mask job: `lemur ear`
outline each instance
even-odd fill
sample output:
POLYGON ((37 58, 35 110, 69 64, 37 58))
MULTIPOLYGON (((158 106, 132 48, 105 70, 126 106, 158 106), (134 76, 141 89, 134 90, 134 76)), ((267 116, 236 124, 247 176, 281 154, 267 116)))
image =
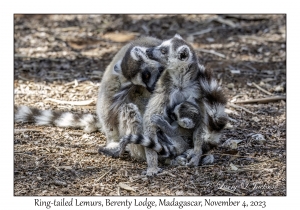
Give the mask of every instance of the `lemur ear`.
POLYGON ((115 75, 119 75, 118 76, 122 74, 121 64, 122 60, 119 60, 115 65, 113 70, 113 74, 115 75))
POLYGON ((132 47, 131 53, 130 53, 132 58, 137 61, 141 60, 141 49, 138 47, 134 47, 133 49, 132 47))
POLYGON ((174 38, 183 39, 179 34, 176 34, 174 37, 174 38))
POLYGON ((189 57, 189 51, 187 47, 184 47, 180 49, 178 55, 178 59, 183 61, 188 59, 189 57))

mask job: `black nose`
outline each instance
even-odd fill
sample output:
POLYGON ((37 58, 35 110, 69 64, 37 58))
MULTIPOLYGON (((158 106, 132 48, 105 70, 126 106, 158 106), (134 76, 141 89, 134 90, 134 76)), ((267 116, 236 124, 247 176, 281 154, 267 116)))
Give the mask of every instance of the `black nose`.
POLYGON ((153 58, 153 49, 152 48, 148 48, 147 50, 146 48, 146 53, 147 55, 150 59, 153 58))
POLYGON ((158 68, 159 72, 162 73, 163 72, 165 68, 161 66, 161 67, 158 68))

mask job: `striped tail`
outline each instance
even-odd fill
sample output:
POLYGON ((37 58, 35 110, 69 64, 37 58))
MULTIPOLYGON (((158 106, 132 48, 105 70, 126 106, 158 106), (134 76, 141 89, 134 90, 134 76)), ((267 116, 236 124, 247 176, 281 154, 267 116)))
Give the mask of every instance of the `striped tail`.
POLYGON ((138 144, 150 149, 152 149, 157 152, 159 156, 166 157, 171 157, 176 156, 176 150, 173 145, 168 139, 167 136, 157 133, 158 137, 158 143, 153 140, 141 134, 137 135, 130 134, 123 137, 120 141, 120 155, 124 152, 126 145, 131 143, 134 144, 138 144))
POLYGON ((228 117, 226 113, 225 112, 225 106, 221 104, 217 104, 215 103, 211 104, 204 102, 208 116, 208 126, 211 131, 220 131, 226 126, 228 119, 228 117))
POLYGON ((209 80, 205 78, 200 81, 202 90, 205 109, 208 115, 208 125, 211 131, 212 130, 217 131, 221 131, 225 126, 228 120, 228 116, 225 112, 225 108, 227 101, 227 100, 220 87, 215 79, 211 79, 209 80))
POLYGON ((98 122, 96 117, 91 114, 84 114, 65 112, 56 111, 48 110, 39 110, 39 109, 26 106, 22 106, 18 107, 15 106, 15 114, 14 116, 15 122, 24 122, 33 123, 37 125, 49 126, 66 127, 74 128, 83 129, 84 132, 89 133, 96 131, 101 128, 98 122))

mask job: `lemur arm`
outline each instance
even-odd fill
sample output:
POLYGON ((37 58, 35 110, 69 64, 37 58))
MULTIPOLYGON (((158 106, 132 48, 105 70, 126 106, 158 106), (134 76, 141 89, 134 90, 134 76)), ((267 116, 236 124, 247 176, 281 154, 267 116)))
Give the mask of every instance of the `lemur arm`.
POLYGON ((190 135, 190 131, 186 129, 181 128, 178 124, 177 122, 172 123, 172 125, 167 121, 162 117, 164 116, 154 114, 154 115, 151 116, 151 122, 155 124, 158 128, 160 128, 162 132, 163 132, 170 137, 184 136, 188 136, 190 135))

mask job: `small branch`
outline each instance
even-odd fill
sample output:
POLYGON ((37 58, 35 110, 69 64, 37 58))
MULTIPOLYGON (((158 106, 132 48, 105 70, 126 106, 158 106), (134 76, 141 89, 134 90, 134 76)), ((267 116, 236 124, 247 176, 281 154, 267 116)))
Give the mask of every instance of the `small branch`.
POLYGON ((213 50, 210 50, 202 49, 199 48, 197 49, 196 50, 201 52, 213 54, 220 57, 225 58, 227 57, 223 54, 217 52, 213 50))
POLYGON ((233 194, 238 196, 242 196, 244 194, 240 194, 233 192, 233 191, 222 188, 217 188, 220 190, 222 190, 233 194))
POLYGON ((275 97, 262 98, 258 99, 252 99, 244 101, 238 101, 234 103, 242 104, 255 103, 265 103, 272 102, 280 100, 286 100, 286 96, 277 96, 275 97))
POLYGON ((219 16, 219 17, 214 20, 222 24, 225 24, 233 28, 237 27, 236 26, 236 24, 232 21, 227 19, 227 20, 219 16))
POLYGON ((94 181, 97 182, 98 182, 109 173, 113 170, 111 169, 105 173, 100 177, 96 180, 94 181))
POLYGON ((93 103, 94 103, 94 102, 93 98, 92 100, 80 101, 63 101, 55 99, 50 98, 46 98, 45 101, 49 101, 54 102, 60 104, 66 104, 78 106, 89 105, 93 103))
POLYGON ((213 28, 209 28, 207 29, 206 29, 196 32, 190 34, 191 36, 202 35, 203 34, 208 33, 213 30, 211 29, 213 28))
POLYGON ((252 83, 256 88, 269 95, 273 95, 273 94, 266 90, 257 85, 258 84, 252 83))
POLYGON ((42 132, 42 130, 38 129, 14 129, 14 134, 17 134, 29 131, 40 132, 42 132))
POLYGON ((93 150, 89 150, 84 152, 87 154, 93 154, 91 155, 99 154, 98 151, 93 150))
POLYGON ((238 108, 244 110, 246 112, 254 115, 256 113, 254 113, 247 109, 241 106, 236 105, 231 103, 228 103, 228 105, 234 108, 238 108))
POLYGON ((176 176, 168 172, 164 171, 164 172, 156 174, 158 175, 156 176, 167 175, 172 177, 176 177, 176 176))

